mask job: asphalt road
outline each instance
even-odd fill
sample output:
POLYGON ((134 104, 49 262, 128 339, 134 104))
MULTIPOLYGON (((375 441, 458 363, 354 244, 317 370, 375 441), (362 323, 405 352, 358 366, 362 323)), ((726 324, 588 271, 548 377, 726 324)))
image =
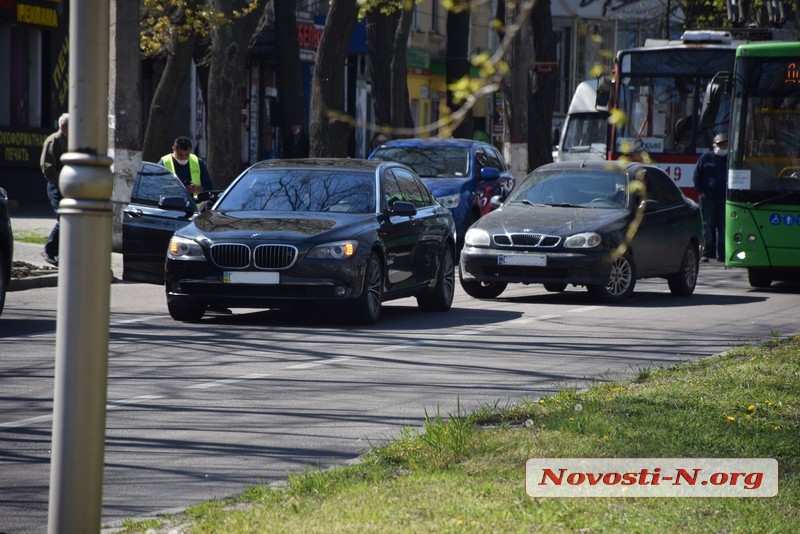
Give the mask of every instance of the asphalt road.
MULTIPOLYGON (((510 288, 499 300, 477 301, 458 290, 453 310, 443 314, 419 312, 412 298, 387 304, 379 324, 360 328, 318 313, 236 310, 235 315, 210 317, 197 327, 170 320, 161 287, 124 283, 112 284, 103 521, 109 525, 130 517, 140 518, 235 494, 250 485, 282 482, 288 474, 352 462, 371 445, 398 436, 403 426, 420 427, 426 411, 444 416, 486 405, 501 405, 598 380, 624 379, 646 368, 700 359, 740 344, 798 332, 797 287, 783 285, 756 291, 747 286, 746 273, 704 263, 697 292, 690 298, 672 298, 664 280, 640 281, 633 299, 619 306, 596 305, 581 288, 550 295, 539 286, 510 288)), ((30 533, 46 531, 55 343, 56 287, 9 293, 0 331, 0 533, 30 533)))

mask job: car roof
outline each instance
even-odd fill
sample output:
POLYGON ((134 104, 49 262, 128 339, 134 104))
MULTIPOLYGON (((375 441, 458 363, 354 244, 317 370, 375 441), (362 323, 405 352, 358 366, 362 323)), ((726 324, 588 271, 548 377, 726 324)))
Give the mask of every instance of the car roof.
POLYGON ((410 138, 408 139, 399 139, 391 140, 381 144, 380 147, 387 146, 391 147, 404 146, 434 146, 467 147, 473 148, 483 146, 494 147, 483 141, 470 139, 458 138, 410 138))
POLYGON ((614 171, 622 173, 629 173, 638 169, 649 166, 639 162, 613 160, 615 161, 609 161, 592 158, 590 159, 554 162, 540 166, 535 170, 578 170, 582 169, 591 170, 599 170, 614 171))
POLYGON ((252 165, 249 170, 283 169, 316 168, 338 168, 374 172, 379 166, 391 163, 382 161, 362 159, 360 158, 302 158, 298 159, 273 159, 261 161, 252 165))

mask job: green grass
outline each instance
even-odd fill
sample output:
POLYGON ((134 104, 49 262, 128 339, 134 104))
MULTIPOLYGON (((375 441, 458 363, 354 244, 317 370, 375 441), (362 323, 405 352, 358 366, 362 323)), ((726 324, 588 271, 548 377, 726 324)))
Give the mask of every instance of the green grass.
POLYGON ((44 234, 31 232, 21 231, 14 231, 14 241, 26 243, 37 244, 44 245, 47 241, 49 234, 44 234))
POLYGON ((324 471, 311 470, 289 477, 285 487, 253 487, 234 498, 195 505, 179 517, 164 518, 161 524, 126 522, 123 532, 167 532, 179 525, 178 532, 220 533, 285 532, 323 533, 516 532, 643 533, 659 532, 794 533, 800 523, 800 386, 800 340, 799 336, 734 350, 724 355, 666 369, 649 369, 628 382, 597 383, 582 390, 567 390, 551 397, 533 399, 510 406, 488 406, 468 414, 458 413, 446 418, 426 413, 422 430, 405 429, 398 439, 369 451, 358 464, 324 471), (638 498, 530 499, 524 490, 525 462, 528 457, 631 457, 776 458, 779 463, 779 496, 771 498, 638 498))

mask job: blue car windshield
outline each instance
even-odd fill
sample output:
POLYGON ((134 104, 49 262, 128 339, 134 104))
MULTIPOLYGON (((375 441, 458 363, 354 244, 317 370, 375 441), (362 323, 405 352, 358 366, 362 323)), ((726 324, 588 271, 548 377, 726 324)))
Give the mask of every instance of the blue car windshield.
POLYGON ((570 206, 613 209, 623 208, 626 204, 627 175, 618 172, 557 170, 533 172, 517 186, 507 200, 508 203, 520 202, 528 204, 540 204, 558 206, 570 206))
POLYGON ((396 161, 408 165, 421 177, 425 178, 446 177, 467 177, 470 172, 470 152, 468 148, 444 146, 416 146, 408 145, 404 146, 381 146, 370 158, 385 161, 396 161))
POLYGON ((377 200, 375 184, 375 174, 371 172, 359 172, 330 169, 276 169, 251 171, 236 182, 215 207, 216 210, 241 211, 371 213, 376 213, 377 200))

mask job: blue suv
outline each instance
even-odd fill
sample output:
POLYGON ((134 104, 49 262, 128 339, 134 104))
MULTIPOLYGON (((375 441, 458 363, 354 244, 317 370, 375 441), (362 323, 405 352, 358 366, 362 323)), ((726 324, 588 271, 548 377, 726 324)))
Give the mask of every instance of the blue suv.
POLYGON ((423 139, 418 138, 388 141, 375 149, 368 158, 373 159, 398 161, 411 167, 420 177, 440 203, 451 210, 456 225, 458 246, 460 251, 466 230, 479 218, 493 209, 489 201, 494 194, 506 196, 513 188, 514 180, 500 152, 491 144, 477 140, 442 138, 423 139))

